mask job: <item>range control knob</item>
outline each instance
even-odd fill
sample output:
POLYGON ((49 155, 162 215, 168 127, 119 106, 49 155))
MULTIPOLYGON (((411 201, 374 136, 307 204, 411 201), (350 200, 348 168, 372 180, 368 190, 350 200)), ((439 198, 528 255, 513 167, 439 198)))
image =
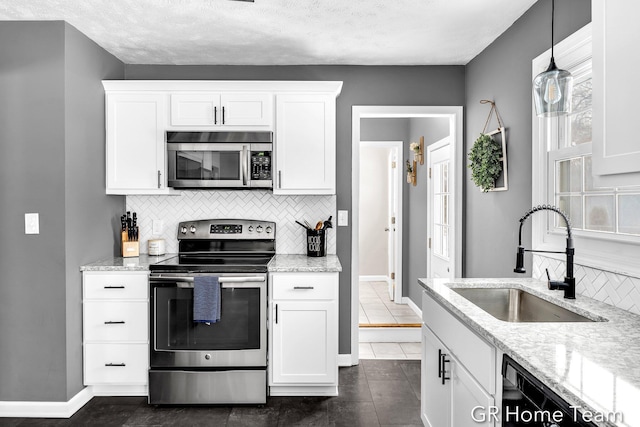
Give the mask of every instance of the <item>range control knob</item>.
POLYGON ((187 232, 187 228, 184 226, 182 226, 180 230, 180 231, 182 234, 186 234, 187 232))
POLYGON ((193 224, 192 226, 191 224, 190 231, 192 234, 196 232, 196 228, 193 224))
POLYGON ((259 224, 256 228, 256 230, 258 233, 262 233, 263 231, 263 227, 260 225, 259 224))
POLYGON ((248 228, 248 232, 253 232, 254 230, 253 226, 249 226, 248 228))
POLYGON ((267 234, 272 233, 272 231, 273 231, 271 226, 267 226, 265 230, 267 234))
POLYGON ((211 359, 211 355, 209 354, 207 354, 204 356, 206 360, 210 360, 211 359))

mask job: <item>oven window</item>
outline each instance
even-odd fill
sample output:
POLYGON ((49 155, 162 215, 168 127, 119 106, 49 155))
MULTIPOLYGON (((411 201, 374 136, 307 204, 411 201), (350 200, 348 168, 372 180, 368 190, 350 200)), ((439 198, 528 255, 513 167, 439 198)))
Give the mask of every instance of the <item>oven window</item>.
POLYGON ((178 151, 176 154, 176 180, 239 180, 240 176, 241 152, 237 151, 178 151))
POLYGON ((155 296, 156 312, 155 320, 156 350, 233 350, 260 349, 260 319, 261 313, 259 288, 221 288, 221 304, 220 321, 214 324, 197 323, 193 321, 193 289, 171 288, 156 288, 155 296))

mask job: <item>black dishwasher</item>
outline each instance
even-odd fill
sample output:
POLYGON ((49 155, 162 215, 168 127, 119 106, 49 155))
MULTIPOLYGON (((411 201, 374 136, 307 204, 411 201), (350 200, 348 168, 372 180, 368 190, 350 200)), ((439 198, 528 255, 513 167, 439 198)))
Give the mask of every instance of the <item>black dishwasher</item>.
POLYGON ((532 375, 516 362, 508 356, 504 354, 502 368, 503 385, 502 422, 502 427, 584 427, 597 425, 583 419, 581 414, 553 391, 532 375))

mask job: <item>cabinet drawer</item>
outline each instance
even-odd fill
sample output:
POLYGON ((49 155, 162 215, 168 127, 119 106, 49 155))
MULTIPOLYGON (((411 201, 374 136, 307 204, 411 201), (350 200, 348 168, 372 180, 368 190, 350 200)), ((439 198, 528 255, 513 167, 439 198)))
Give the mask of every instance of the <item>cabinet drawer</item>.
POLYGON ((148 302, 90 301, 85 301, 83 305, 84 313, 84 342, 99 341, 130 341, 147 342, 148 338, 148 302))
POLYGON ((148 273, 105 273, 93 274, 85 273, 83 277, 84 297, 86 299, 148 299, 148 273))
POLYGON ((425 292, 423 292, 422 305, 423 321, 448 348, 451 352, 470 372, 483 387, 491 394, 495 393, 495 348, 478 336, 425 292))
POLYGON ((147 384, 148 380, 148 344, 85 344, 84 349, 84 385, 105 384, 147 384))
POLYGON ((272 284, 273 294, 272 299, 277 300, 326 299, 337 299, 337 293, 338 276, 334 273, 282 273, 282 274, 272 274, 272 284))

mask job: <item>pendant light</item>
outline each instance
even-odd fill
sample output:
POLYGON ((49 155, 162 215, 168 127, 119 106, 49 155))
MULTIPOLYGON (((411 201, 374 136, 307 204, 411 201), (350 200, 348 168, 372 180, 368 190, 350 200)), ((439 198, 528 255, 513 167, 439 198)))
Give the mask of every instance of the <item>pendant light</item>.
POLYGON ((571 110, 571 102, 573 83, 573 76, 568 71, 560 69, 556 66, 553 53, 554 45, 554 28, 555 0, 552 0, 551 43, 551 59, 547 70, 536 76, 533 82, 533 92, 536 111, 538 117, 554 117, 568 114, 571 110))

